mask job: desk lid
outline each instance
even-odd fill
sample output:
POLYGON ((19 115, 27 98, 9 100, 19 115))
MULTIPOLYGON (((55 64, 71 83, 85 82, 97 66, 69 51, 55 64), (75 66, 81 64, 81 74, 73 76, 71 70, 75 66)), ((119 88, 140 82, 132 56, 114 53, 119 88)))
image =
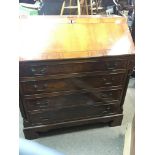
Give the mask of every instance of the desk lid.
POLYGON ((124 17, 116 16, 104 17, 106 16, 28 16, 30 17, 20 18, 19 23, 19 32, 20 36, 19 41, 20 39, 19 48, 19 57, 20 61, 29 60, 35 60, 58 59, 79 58, 90 57, 95 57, 109 55, 117 55, 134 54, 134 46, 130 32, 128 28, 126 20, 124 17))

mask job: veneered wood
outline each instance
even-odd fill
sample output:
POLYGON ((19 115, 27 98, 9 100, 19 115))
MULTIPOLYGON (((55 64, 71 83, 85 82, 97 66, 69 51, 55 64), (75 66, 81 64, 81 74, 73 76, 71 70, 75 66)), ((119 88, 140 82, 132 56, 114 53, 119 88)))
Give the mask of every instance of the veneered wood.
POLYGON ((50 16, 42 17, 30 17, 20 20, 20 37, 19 71, 20 93, 20 107, 23 118, 24 130, 25 137, 28 139, 38 138, 43 133, 51 129, 95 123, 96 122, 107 123, 111 126, 116 126, 121 124, 123 113, 123 105, 130 75, 134 66, 134 48, 131 36, 126 23, 125 18, 116 16, 110 17, 94 16, 66 16, 62 17, 50 16))
POLYGON ((133 42, 128 28, 126 19, 122 17, 116 16, 109 17, 97 16, 65 16, 61 17, 55 16, 41 16, 35 17, 31 17, 21 18, 19 22, 20 41, 19 45, 20 55, 19 53, 20 60, 36 60, 59 59, 73 58, 90 57, 95 57, 111 55, 134 54, 134 49, 133 42))
POLYGON ((97 58, 90 58, 89 56, 89 59, 85 58, 77 59, 72 59, 55 61, 53 59, 52 64, 50 60, 38 61, 21 61, 19 67, 23 69, 20 69, 20 76, 21 78, 26 77, 36 77, 46 75, 56 75, 65 74, 69 76, 72 74, 78 73, 82 73, 98 71, 104 71, 109 73, 109 71, 116 70, 123 70, 125 71, 128 64, 128 56, 115 56, 115 60, 114 62, 113 57, 107 56, 109 57, 102 57, 104 56, 97 58))
POLYGON ((114 73, 116 74, 111 74, 87 75, 79 77, 69 78, 63 78, 59 77, 58 79, 34 80, 30 81, 30 80, 25 82, 21 82, 21 86, 24 93, 26 95, 36 94, 54 92, 71 91, 80 90, 84 90, 88 89, 87 86, 89 86, 89 88, 104 88, 118 86, 123 86, 125 75, 124 73, 117 73, 119 74, 114 73))
POLYGON ((80 91, 67 93, 65 94, 66 95, 57 93, 58 94, 50 93, 51 94, 38 95, 36 98, 35 96, 29 97, 25 97, 24 102, 25 100, 25 104, 27 107, 28 111, 38 110, 51 109, 60 109, 64 107, 76 107, 80 105, 90 105, 90 106, 98 104, 109 104, 111 101, 119 103, 119 101, 121 98, 122 89, 120 88, 115 88, 117 89, 107 90, 96 90, 96 93, 100 95, 96 96, 94 93, 86 91, 80 91), (72 102, 75 100, 76 100, 76 102, 72 102))

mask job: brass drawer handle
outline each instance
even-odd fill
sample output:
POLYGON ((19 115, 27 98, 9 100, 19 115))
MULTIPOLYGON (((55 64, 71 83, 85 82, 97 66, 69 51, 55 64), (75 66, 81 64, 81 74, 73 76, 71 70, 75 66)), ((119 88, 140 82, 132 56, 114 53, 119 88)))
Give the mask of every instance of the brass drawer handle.
POLYGON ((102 78, 106 85, 107 84, 112 84, 107 80, 109 79, 103 78, 102 78))
POLYGON ((102 94, 101 97, 107 97, 105 98, 112 96, 114 94, 110 93, 108 94, 102 94))
POLYGON ((109 112, 106 110, 101 112, 103 113, 101 114, 105 114, 109 112))
POLYGON ((118 64, 115 62, 113 63, 107 63, 106 65, 108 70, 109 69, 115 69, 116 68, 118 64))
POLYGON ((111 109, 111 107, 109 105, 108 108, 107 106, 103 112, 102 110, 102 114, 108 113, 111 109))
POLYGON ((33 86, 35 89, 38 89, 39 88, 40 90, 43 90, 46 89, 48 87, 48 84, 45 83, 45 84, 39 86, 37 84, 35 84, 33 86), (40 88, 39 87, 40 87, 40 88))
POLYGON ((109 106, 105 108, 107 109, 105 110, 110 110, 112 108, 109 106))
POLYGON ((50 119, 47 117, 39 117, 40 119, 44 121, 48 121, 50 119))
POLYGON ((40 102, 36 102, 36 106, 37 105, 40 107, 48 106, 49 102, 50 101, 44 101, 40 102))
POLYGON ((31 68, 32 73, 33 72, 36 72, 36 69, 35 68, 31 68))
POLYGON ((33 85, 34 88, 38 88, 38 85, 36 84, 33 85))
POLYGON ((104 83, 107 85, 111 84, 113 83, 108 82, 104 83))
POLYGON ((47 69, 47 67, 44 67, 40 69, 31 68, 31 72, 32 71, 34 75, 42 75, 46 73, 47 69))
POLYGON ((107 79, 105 78, 103 78, 103 81, 107 81, 107 79))
POLYGON ((95 104, 95 102, 91 101, 86 102, 87 105, 91 105, 90 106, 95 104))
POLYGON ((107 97, 109 95, 105 94, 100 95, 103 97, 107 97))

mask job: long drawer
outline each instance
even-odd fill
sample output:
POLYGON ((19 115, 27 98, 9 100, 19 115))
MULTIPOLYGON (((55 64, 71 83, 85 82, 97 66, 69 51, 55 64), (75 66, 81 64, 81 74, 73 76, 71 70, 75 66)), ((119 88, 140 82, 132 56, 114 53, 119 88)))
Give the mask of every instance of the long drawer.
POLYGON ((91 105, 96 105, 97 102, 99 102, 102 104, 107 104, 112 102, 113 101, 119 101, 121 97, 122 91, 121 87, 120 89, 106 90, 97 90, 93 92, 91 92, 87 91, 70 93, 65 95, 53 94, 48 94, 41 96, 35 97, 33 96, 29 98, 25 98, 24 100, 25 104, 27 107, 28 111, 40 110, 47 109, 60 109, 66 107, 76 107, 82 105, 88 105, 93 106, 91 105))
POLYGON ((57 110, 50 110, 39 112, 33 112, 35 113, 29 112, 29 118, 31 123, 35 124, 40 123, 38 124, 55 123, 75 120, 93 117, 109 115, 118 113, 120 112, 120 108, 117 104, 113 103, 115 104, 106 105, 88 106, 89 105, 83 106, 79 106, 75 108, 76 107, 65 108, 57 110))
POLYGON ((23 91, 25 95, 37 94, 44 93, 59 92, 64 91, 83 90, 87 89, 90 90, 94 88, 98 88, 114 86, 119 86, 123 84, 125 77, 125 73, 121 73, 103 74, 104 73, 96 75, 95 74, 85 75, 84 75, 80 77, 64 78, 55 78, 57 79, 52 78, 44 80, 38 80, 26 81, 22 81, 20 82, 22 90, 23 91))
POLYGON ((20 77, 30 77, 46 75, 54 75, 63 74, 80 73, 98 71, 108 71, 122 69, 126 69, 128 62, 127 57, 122 57, 117 58, 115 55, 115 58, 110 57, 98 58, 85 59, 75 60, 77 59, 73 60, 53 61, 44 61, 20 62, 19 71, 20 77))

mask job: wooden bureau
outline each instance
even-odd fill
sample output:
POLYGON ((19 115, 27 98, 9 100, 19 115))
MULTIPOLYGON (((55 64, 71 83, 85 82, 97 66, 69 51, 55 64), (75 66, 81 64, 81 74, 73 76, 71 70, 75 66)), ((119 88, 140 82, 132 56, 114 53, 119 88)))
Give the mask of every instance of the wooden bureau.
POLYGON ((40 137, 40 134, 50 130, 72 126, 76 126, 84 124, 103 123, 107 123, 111 126, 121 125, 123 114, 123 105, 130 75, 134 66, 134 48, 132 39, 125 18, 117 16, 104 17, 102 16, 42 16, 33 16, 31 17, 21 18, 19 22, 20 39, 19 76, 19 83, 20 91, 19 95, 20 101, 20 108, 23 119, 25 138, 32 139, 40 137))

